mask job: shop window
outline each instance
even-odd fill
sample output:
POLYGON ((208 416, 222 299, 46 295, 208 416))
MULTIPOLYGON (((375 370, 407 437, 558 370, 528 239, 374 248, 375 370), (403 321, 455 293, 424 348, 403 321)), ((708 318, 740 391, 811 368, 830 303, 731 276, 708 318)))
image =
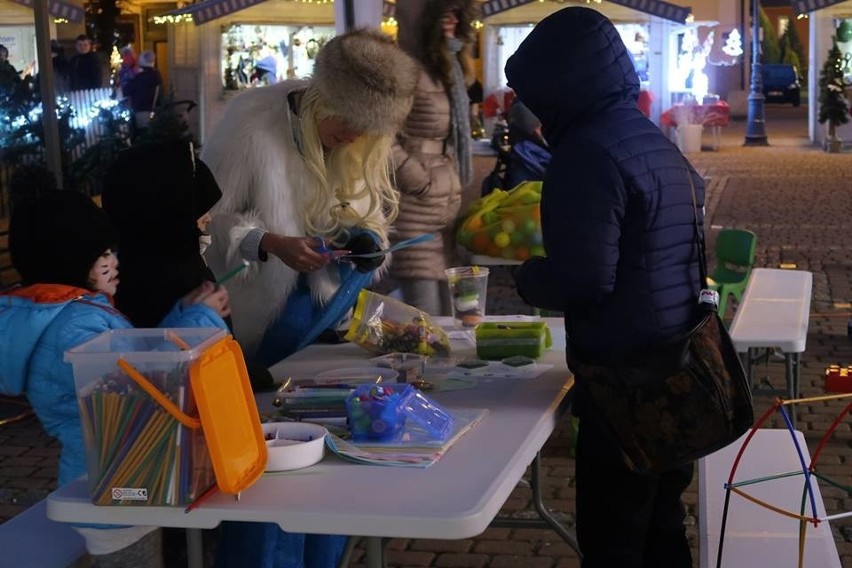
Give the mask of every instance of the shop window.
POLYGON ((304 78, 312 73, 315 58, 319 50, 335 33, 334 27, 328 26, 235 24, 222 28, 222 83, 225 90, 238 90, 271 84, 289 78, 304 78))
POLYGON ((629 24, 616 24, 616 27, 633 61, 635 69, 643 88, 646 88, 649 81, 649 27, 645 24, 629 24))

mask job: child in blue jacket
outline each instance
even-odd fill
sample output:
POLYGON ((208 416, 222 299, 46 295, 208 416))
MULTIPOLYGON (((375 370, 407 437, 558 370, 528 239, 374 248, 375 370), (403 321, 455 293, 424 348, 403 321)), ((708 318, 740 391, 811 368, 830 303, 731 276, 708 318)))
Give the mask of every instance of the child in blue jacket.
MULTIPOLYGON (((115 232, 105 213, 87 196, 70 190, 57 191, 51 172, 35 170, 15 177, 22 186, 40 178, 47 187, 30 187, 24 192, 13 188, 13 210, 10 224, 9 245, 13 265, 23 279, 23 285, 0 296, 0 393, 25 394, 46 431, 60 441, 59 486, 86 474, 85 453, 72 367, 62 359, 65 351, 89 340, 107 330, 131 328, 132 324, 114 307, 112 298, 119 283, 115 232)), ((98 567, 156 567, 162 565, 162 552, 156 527, 90 527, 77 529, 86 539, 88 549, 98 567)), ((160 323, 160 327, 215 327, 227 329, 223 319, 229 312, 227 291, 208 282, 200 286, 179 300, 160 323)))

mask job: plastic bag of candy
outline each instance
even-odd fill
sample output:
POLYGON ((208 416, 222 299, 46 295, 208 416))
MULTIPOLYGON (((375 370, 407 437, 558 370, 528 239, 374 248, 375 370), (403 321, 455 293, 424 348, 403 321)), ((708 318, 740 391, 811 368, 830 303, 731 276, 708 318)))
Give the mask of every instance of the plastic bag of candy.
POLYGON ((448 355, 450 348, 449 336, 428 314, 393 298, 363 289, 359 295, 352 320, 345 336, 346 340, 353 342, 370 352, 379 355, 389 353, 415 353, 428 356, 448 355))

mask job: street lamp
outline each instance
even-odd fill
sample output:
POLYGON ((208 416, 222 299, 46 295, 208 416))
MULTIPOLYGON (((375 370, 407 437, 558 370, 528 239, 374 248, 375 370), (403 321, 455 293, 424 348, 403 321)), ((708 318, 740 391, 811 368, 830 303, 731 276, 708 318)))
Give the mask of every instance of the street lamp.
POLYGON ((769 146, 765 128, 765 98, 762 92, 763 86, 760 58, 760 0, 752 0, 752 59, 750 92, 748 98, 748 113, 744 146, 769 146))

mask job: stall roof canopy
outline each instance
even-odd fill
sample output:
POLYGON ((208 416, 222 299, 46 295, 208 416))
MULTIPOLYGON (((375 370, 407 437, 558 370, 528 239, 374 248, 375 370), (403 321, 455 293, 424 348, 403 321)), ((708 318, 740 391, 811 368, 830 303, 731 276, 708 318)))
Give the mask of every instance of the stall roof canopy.
MULTIPOLYGON (((681 23, 685 22, 691 12, 691 8, 678 6, 662 0, 607 0, 607 1, 648 14, 681 23)), ((481 3, 482 16, 486 18, 539 0, 486 0, 481 3)), ((395 5, 385 1, 384 10, 384 16, 393 16, 395 5)))
MULTIPOLYGON (((55 18, 63 18, 73 23, 79 23, 83 22, 84 16, 84 10, 82 6, 60 0, 48 0, 48 13, 55 18)), ((13 2, 33 9, 34 0, 12 0, 13 2)))
MULTIPOLYGON (((166 14, 173 16, 191 14, 196 25, 200 25, 213 20, 261 3, 266 0, 203 0, 176 10, 171 11, 166 14)), ((660 0, 607 0, 610 2, 665 19, 681 23, 685 22, 691 13, 691 9, 660 0)), ((486 0, 480 5, 483 17, 488 17, 538 0, 486 0)), ((395 3, 385 1, 382 13, 386 16, 393 16, 395 9, 395 3)), ((832 0, 795 0, 811 2, 832 2, 832 0)), ((14 0, 23 3, 29 2, 31 4, 33 0, 14 0)), ((51 0, 51 2, 58 2, 61 0, 51 0)))
POLYGON ((164 15, 184 15, 188 14, 192 15, 195 25, 201 25, 207 22, 264 2, 266 0, 204 0, 167 13, 164 15))
POLYGON ((795 13, 802 14, 814 11, 844 2, 845 0, 794 0, 792 2, 795 13))

